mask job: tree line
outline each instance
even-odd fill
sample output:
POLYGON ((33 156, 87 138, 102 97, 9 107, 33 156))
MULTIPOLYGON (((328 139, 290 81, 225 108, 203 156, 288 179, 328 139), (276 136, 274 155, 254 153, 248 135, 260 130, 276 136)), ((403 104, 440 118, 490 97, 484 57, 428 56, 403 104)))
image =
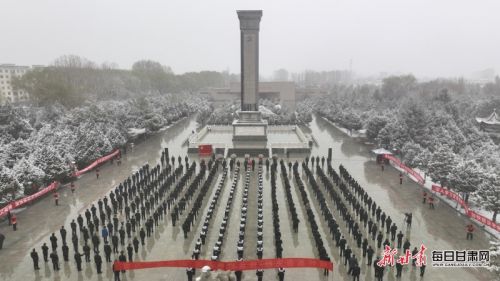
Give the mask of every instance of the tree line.
POLYGON ((411 75, 387 77, 380 86, 374 85, 339 86, 333 89, 331 94, 317 99, 315 109, 318 114, 350 130, 366 129, 366 138, 377 146, 395 151, 409 167, 421 169, 434 181, 462 193, 467 201, 471 195, 474 202, 492 212, 494 220, 500 209, 500 150, 498 145, 490 135, 482 131, 474 118, 487 116, 500 105, 500 79, 485 85, 469 83, 463 79, 453 80, 439 80, 420 82, 411 75))
POLYGON ((88 100, 100 100, 132 97, 138 95, 149 95, 186 92, 191 93, 206 87, 222 87, 231 79, 236 78, 228 74, 214 71, 189 72, 182 74, 174 74, 170 68, 152 60, 142 60, 135 62, 130 70, 119 69, 113 64, 106 63, 99 65, 87 59, 72 55, 58 57, 50 66, 34 68, 21 77, 14 79, 13 84, 16 89, 23 89, 30 93, 32 100, 41 105, 46 105, 58 102, 63 105, 73 107, 79 105, 88 100))

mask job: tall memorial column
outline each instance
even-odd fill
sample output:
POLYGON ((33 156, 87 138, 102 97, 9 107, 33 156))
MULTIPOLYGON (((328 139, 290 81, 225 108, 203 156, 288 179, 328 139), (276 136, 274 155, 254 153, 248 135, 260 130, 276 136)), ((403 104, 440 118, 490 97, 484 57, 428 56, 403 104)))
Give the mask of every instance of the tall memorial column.
POLYGON ((233 122, 233 140, 250 141, 267 141, 267 121, 262 120, 261 114, 258 110, 259 67, 259 31, 262 14, 262 10, 243 10, 237 12, 240 24, 241 60, 241 111, 238 112, 238 119, 233 122))
POLYGON ((241 111, 258 111, 257 103, 259 76, 259 32, 260 22, 262 15, 262 11, 237 11, 240 24, 241 57, 241 111))

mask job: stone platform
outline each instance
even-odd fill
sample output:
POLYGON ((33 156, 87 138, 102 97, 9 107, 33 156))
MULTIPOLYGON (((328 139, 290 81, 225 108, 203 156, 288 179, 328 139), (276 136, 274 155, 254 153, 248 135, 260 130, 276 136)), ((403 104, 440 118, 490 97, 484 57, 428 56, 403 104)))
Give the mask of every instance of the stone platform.
POLYGON ((201 145, 211 144, 218 155, 219 153, 227 157, 233 154, 240 156, 247 154, 254 157, 262 154, 265 156, 276 154, 283 155, 287 153, 310 153, 309 139, 299 127, 294 125, 272 126, 267 126, 267 140, 259 140, 245 139, 239 140, 233 138, 233 133, 234 127, 231 125, 208 125, 190 136, 188 142, 188 153, 198 153, 198 146, 201 145))

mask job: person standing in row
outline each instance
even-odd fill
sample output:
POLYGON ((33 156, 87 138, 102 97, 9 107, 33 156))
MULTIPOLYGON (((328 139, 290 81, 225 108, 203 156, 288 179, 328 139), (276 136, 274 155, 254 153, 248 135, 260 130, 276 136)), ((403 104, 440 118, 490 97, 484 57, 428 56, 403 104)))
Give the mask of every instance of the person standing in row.
POLYGON ((102 265, 102 259, 100 255, 99 256, 99 252, 95 252, 94 259, 96 265, 97 273, 97 274, 101 274, 102 273, 101 269, 102 265))
POLYGON ((54 271, 58 271, 59 269, 59 258, 56 251, 53 251, 50 255, 51 260, 53 265, 53 269, 54 271))
POLYGON ((38 270, 40 269, 38 265, 39 258, 38 254, 34 248, 30 255, 33 261, 34 266, 34 270, 38 270))
POLYGON ((47 245, 45 244, 47 243, 43 243, 42 247, 40 248, 42 248, 42 252, 44 260, 44 262, 48 262, 48 249, 49 249, 47 245))

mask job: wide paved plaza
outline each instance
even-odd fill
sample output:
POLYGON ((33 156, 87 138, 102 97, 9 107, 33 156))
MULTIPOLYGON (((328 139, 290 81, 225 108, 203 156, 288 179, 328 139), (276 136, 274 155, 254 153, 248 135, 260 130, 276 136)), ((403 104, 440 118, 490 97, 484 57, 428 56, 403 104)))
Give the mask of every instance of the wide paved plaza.
MULTIPOLYGON (((70 233, 70 222, 114 188, 145 163, 156 165, 159 161, 163 148, 168 147, 171 156, 186 156, 185 141, 197 125, 194 118, 188 118, 136 145, 124 155, 121 166, 108 163, 101 167, 101 175, 98 180, 93 172, 84 175, 76 181, 77 190, 73 195, 67 186, 60 190, 61 197, 59 206, 55 206, 52 197, 47 197, 18 212, 18 229, 15 233, 4 221, 0 226, 0 232, 6 235, 4 247, 0 252, 0 280, 114 280, 110 262, 103 265, 103 274, 97 274, 94 262, 84 263, 82 272, 77 272, 71 246, 69 263, 62 261, 59 242, 60 271, 54 273, 51 262, 43 263, 40 246, 45 243, 50 246, 49 236, 54 232, 59 239, 59 228, 64 224, 70 233), (40 255, 40 271, 35 271, 29 254, 34 247, 40 255)), ((382 172, 369 153, 371 148, 350 138, 317 116, 311 124, 302 130, 313 135, 319 144, 313 146, 311 155, 326 158, 329 147, 333 148, 332 166, 337 172, 341 163, 400 229, 403 229, 404 212, 413 212, 413 224, 410 231, 404 231, 406 237, 410 238, 411 248, 424 244, 428 249, 427 255, 430 262, 431 250, 466 249, 489 249, 489 235, 480 230, 475 232, 474 240, 465 240, 465 227, 469 220, 441 201, 433 210, 421 202, 422 188, 407 178, 399 185, 399 172, 391 167, 382 172)), ((213 184, 205 196, 200 214, 186 240, 180 227, 188 211, 184 212, 180 219, 180 223, 173 228, 169 213, 155 230, 152 237, 146 239, 146 246, 141 246, 135 260, 148 260, 189 259, 201 230, 203 220, 222 176, 222 169, 219 169, 213 184)), ((291 173, 287 173, 292 189, 292 195, 300 221, 298 234, 293 232, 289 209, 285 194, 283 175, 278 167, 277 187, 276 191, 279 208, 280 226, 284 248, 283 257, 318 257, 315 248, 304 204, 291 173)), ((285 280, 352 280, 339 257, 339 251, 332 239, 315 197, 301 167, 300 174, 319 227, 319 231, 334 265, 334 271, 326 278, 319 269, 286 269, 285 280)), ((424 277, 420 278, 418 268, 406 266, 400 279, 395 278, 395 268, 385 269, 384 280, 474 280, 485 281, 494 280, 495 276, 485 269, 467 268, 434 268, 428 265, 424 277)), ((234 192, 230 216, 220 259, 224 261, 236 260, 239 222, 245 172, 240 171, 239 180, 234 192)), ((245 235, 245 259, 256 259, 257 175, 257 169, 250 173, 248 204, 248 217, 245 235)), ((210 225, 205 245, 201 249, 200 259, 210 259, 233 180, 233 173, 228 173, 210 225)), ((275 258, 272 216, 270 173, 264 168, 263 176, 264 242, 264 258, 275 258)), ((187 280, 186 269, 161 268, 130 271, 122 275, 122 280, 187 280)), ((361 280, 375 280, 373 266, 367 266, 359 248, 354 247, 354 251, 361 265, 361 280)), ((345 224, 328 196, 327 202, 343 233, 347 233, 345 224)), ((213 277, 218 276, 219 280, 236 280, 233 272, 213 272, 213 277)), ((263 280, 277 280, 277 270, 265 270, 263 280)), ((245 271, 242 280, 258 280, 254 271, 245 271)), ((291 155, 283 161, 303 161, 305 155, 291 155)), ((312 168, 316 181, 320 183, 316 169, 312 168)), ((190 161, 199 161, 196 155, 190 155, 190 161)), ((354 245, 352 238, 347 238, 348 244, 354 245)), ((370 244, 376 249, 376 243, 370 239, 370 244)), ((326 196, 325 188, 320 184, 321 189, 326 196)), ((364 237, 366 231, 361 227, 364 237)))

